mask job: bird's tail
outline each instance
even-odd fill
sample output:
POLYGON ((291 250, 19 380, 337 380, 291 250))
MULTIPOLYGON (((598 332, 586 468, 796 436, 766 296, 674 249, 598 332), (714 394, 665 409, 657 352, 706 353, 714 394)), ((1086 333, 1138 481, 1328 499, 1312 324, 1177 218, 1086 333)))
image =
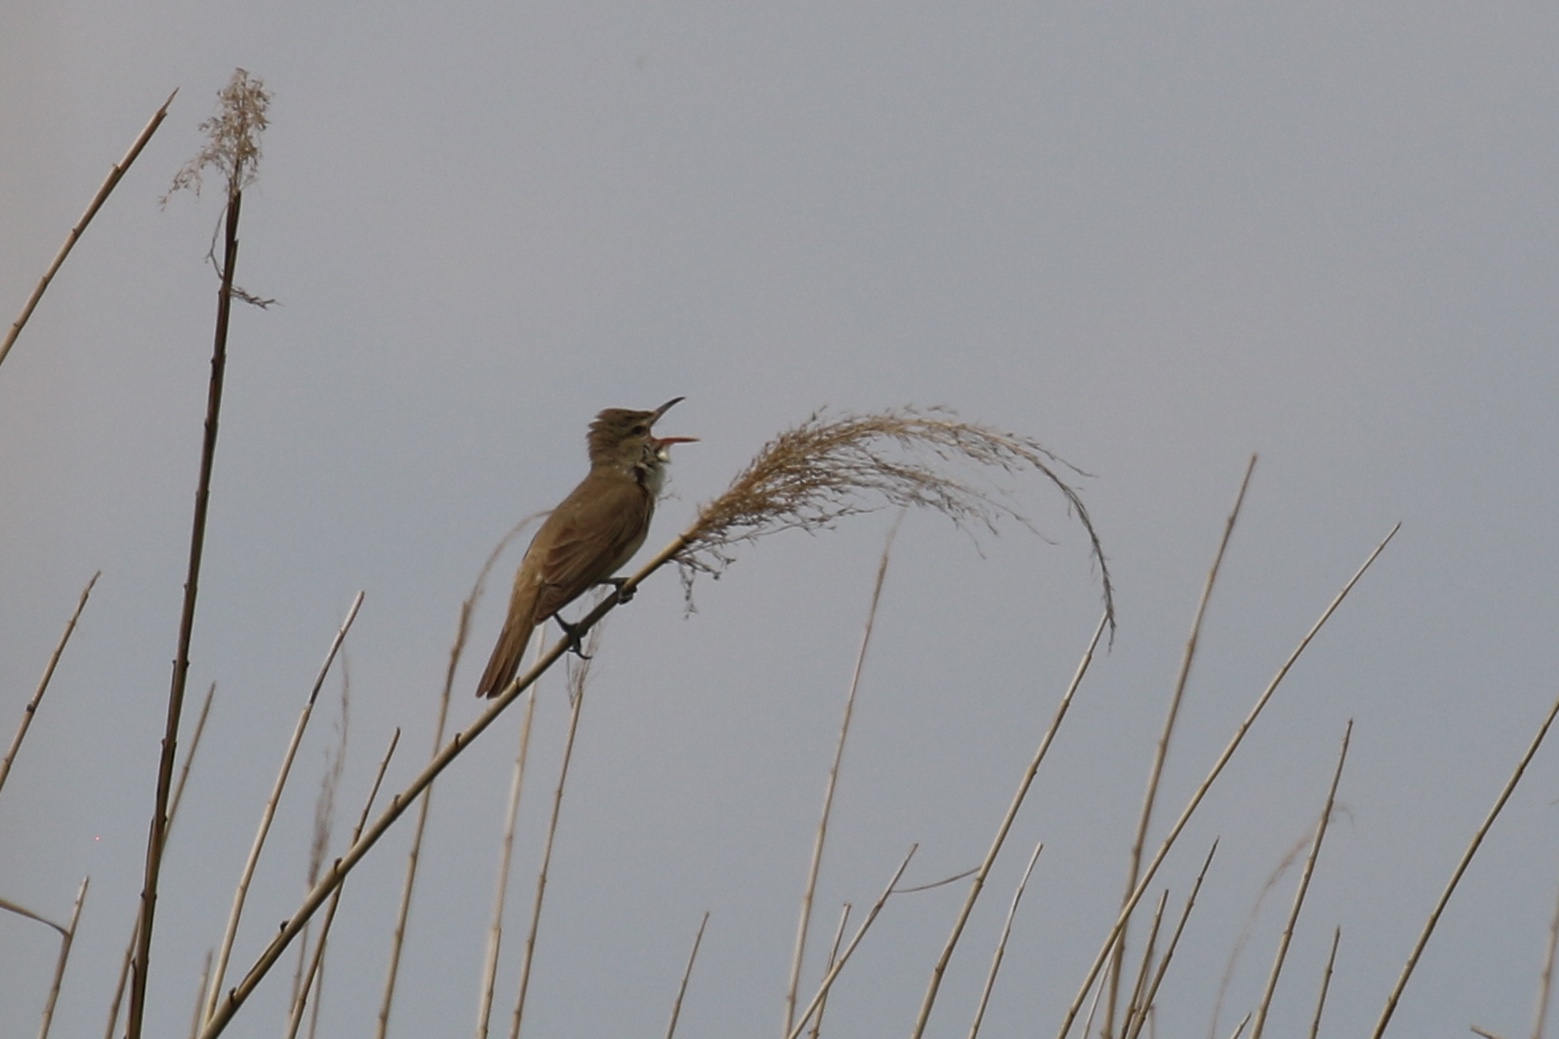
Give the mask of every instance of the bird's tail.
POLYGON ((479 684, 476 695, 490 698, 498 696, 516 676, 534 626, 535 592, 522 586, 517 582, 504 626, 479 684))

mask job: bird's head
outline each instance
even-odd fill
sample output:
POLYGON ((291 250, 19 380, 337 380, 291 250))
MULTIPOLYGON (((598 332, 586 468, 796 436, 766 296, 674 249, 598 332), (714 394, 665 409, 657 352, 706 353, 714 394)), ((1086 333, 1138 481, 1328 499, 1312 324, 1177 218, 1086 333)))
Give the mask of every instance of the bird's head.
POLYGON ((657 474, 670 457, 670 448, 673 444, 696 441, 691 437, 656 437, 653 432, 654 423, 668 410, 684 398, 677 397, 650 412, 625 409, 606 409, 599 413, 591 425, 588 438, 589 452, 592 465, 611 465, 627 470, 643 467, 648 473, 657 474))

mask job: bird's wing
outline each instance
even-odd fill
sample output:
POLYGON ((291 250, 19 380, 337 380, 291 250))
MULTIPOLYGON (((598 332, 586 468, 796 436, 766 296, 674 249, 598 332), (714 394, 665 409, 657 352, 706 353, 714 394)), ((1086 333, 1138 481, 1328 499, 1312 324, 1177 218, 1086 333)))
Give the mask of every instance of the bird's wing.
POLYGON ((541 565, 541 587, 534 614, 538 621, 552 615, 592 586, 610 577, 643 544, 654 503, 647 490, 631 478, 589 478, 556 510, 560 528, 541 565))

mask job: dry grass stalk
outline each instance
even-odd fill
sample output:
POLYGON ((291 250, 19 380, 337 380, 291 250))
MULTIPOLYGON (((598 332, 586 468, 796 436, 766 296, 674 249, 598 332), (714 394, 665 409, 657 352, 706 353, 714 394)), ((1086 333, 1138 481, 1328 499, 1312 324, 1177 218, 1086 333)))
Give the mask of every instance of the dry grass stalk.
POLYGON ((52 1023, 52 1018, 62 986, 63 979, 90 881, 89 877, 83 879, 74 903, 70 920, 67 926, 59 929, 61 934, 61 944, 55 971, 42 1015, 42 1020, 39 1033, 39 1039, 46 1039, 52 1023))
POLYGON ((1151 1018, 1159 988, 1174 954, 1194 906, 1201 887, 1219 844, 1215 839, 1193 885, 1175 929, 1150 981, 1138 1002, 1136 1015, 1128 1021, 1123 1033, 1126 1039, 1138 1039, 1143 1028, 1151 1018))
MULTIPOLYGON (((169 804, 167 837, 171 838, 172 829, 194 759, 208 719, 216 688, 214 681, 209 687, 189 743, 189 747, 169 804)), ((126 989, 140 923, 139 910, 125 949, 110 1008, 104 1039, 114 1039, 122 1002, 126 989)), ((197 996, 195 1013, 199 1014, 203 1001, 206 979, 203 974, 200 992, 197 996)), ((209 960, 205 969, 209 975, 209 960)))
POLYGON ((1110 955, 1131 914, 1180 834, 1294 664, 1400 529, 1398 523, 1376 547, 1333 599, 1280 667, 1227 744, 1160 845, 1131 895, 1122 907, 1079 991, 1068 1009, 1058 1033, 1058 1039, 1064 1039, 1097 975, 1110 955))
POLYGON ((991 965, 988 971, 969 1031, 969 1039, 977 1039, 979 1029, 983 1020, 999 969, 1003 959, 1018 907, 1038 858, 1044 847, 1042 842, 1036 845, 1016 887, 994 951, 991 965))
MULTIPOLYGON (((342 887, 337 886, 333 891, 310 962, 297 992, 290 1015, 287 1039, 294 1039, 300 1029, 302 1016, 312 992, 323 969, 323 960, 329 934, 341 897, 342 887)), ((401 731, 398 727, 393 733, 387 749, 381 760, 378 770, 352 835, 354 841, 358 838, 366 824, 389 764, 398 745, 401 731)), ((317 1023, 319 1000, 314 1001, 315 1013, 311 1026, 311 1034, 317 1023)))
POLYGON ((1236 1027, 1235 1031, 1231 1035, 1230 1039, 1239 1039, 1250 1020, 1252 1015, 1248 1012, 1241 1020, 1236 1027))
POLYGON ((734 546, 783 530, 827 530, 846 517, 876 510, 883 503, 904 508, 926 507, 939 511, 961 526, 980 526, 993 530, 1001 517, 1028 522, 999 496, 945 471, 949 463, 1008 474, 1037 471, 1055 485, 1084 527, 1100 572, 1106 611, 1114 630, 1113 589, 1102 545, 1081 497, 1060 472, 1087 475, 1032 439, 961 421, 946 411, 905 409, 830 418, 818 413, 769 442, 720 497, 702 507, 694 525, 681 536, 684 545, 677 558, 688 587, 697 572, 720 573, 734 560, 734 546))
POLYGON ((521 800, 536 701, 533 687, 522 721, 505 817, 494 903, 477 1017, 476 1039, 486 1039, 489 1028, 491 1008, 495 993, 497 971, 501 947, 502 929, 507 890, 510 875, 517 816, 521 800))
POLYGON ((525 941, 515 1003, 511 1018, 510 1039, 518 1039, 522 1027, 524 1011, 555 839, 565 787, 583 704, 589 661, 599 644, 600 628, 592 628, 585 645, 586 652, 572 678, 569 691, 571 706, 570 721, 556 785, 537 878, 530 921, 525 941))
POLYGON ((1144 999, 1147 982, 1154 958, 1158 936, 1167 906, 1169 890, 1165 887, 1155 907, 1128 1003, 1124 1029, 1129 1027, 1132 1022, 1146 1017, 1149 1006, 1144 999))
POLYGON ((1290 912, 1285 924, 1263 996, 1257 1007, 1252 1032, 1252 1039, 1260 1039, 1275 991, 1276 986, 1322 845, 1332 813, 1337 789, 1346 759, 1352 728, 1351 718, 1344 732, 1340 753, 1323 810, 1315 832, 1290 912))
POLYGON ((870 643, 893 544, 903 516, 902 511, 888 534, 880 560, 863 633, 847 694, 834 755, 825 786, 825 793, 800 909, 798 927, 786 997, 783 1034, 789 1034, 793 1026, 796 999, 804 958, 815 893, 833 800, 865 659, 870 643))
POLYGON ((0 765, 0 789, 4 786, 6 779, 55 672, 59 661, 81 615, 101 571, 97 571, 89 580, 80 595, 77 605, 51 655, 33 695, 24 709, 23 715, 17 731, 0 765))
MULTIPOLYGON (((242 188, 254 180, 259 153, 258 135, 265 125, 264 113, 271 96, 240 68, 222 93, 220 113, 202 125, 211 141, 184 171, 192 169, 197 187, 201 168, 214 164, 228 173, 224 248, 204 433, 176 655, 172 676, 153 813, 149 830, 139 926, 130 987, 130 1003, 126 1039, 141 1039, 150 953, 173 770, 188 668, 218 429, 237 252, 242 188)), ((173 190, 182 186, 176 175, 173 190)))
POLYGON ((1335 927, 1333 939, 1323 975, 1315 1011, 1312 1017, 1309 1039, 1318 1039, 1319 1033, 1319 1028, 1334 967, 1337 952, 1340 941, 1340 927, 1335 927))
POLYGON ((666 1039, 674 1039, 675 1031, 681 1008, 708 919, 710 914, 706 909, 700 924, 672 1007, 666 1035, 666 1039))
MULTIPOLYGON (((1123 899, 1129 896, 1136 886, 1143 852, 1171 739, 1198 646, 1203 621, 1257 461, 1257 456, 1253 454, 1249 461, 1201 593, 1151 765, 1139 819, 1129 856, 1128 874, 1123 899)), ((1113 1035, 1113 1023, 1118 1000, 1122 956, 1127 946, 1127 935, 1125 929, 1110 964, 1109 998, 1106 1002, 1102 1034, 1113 1035)))
POLYGON ((1533 1039, 1541 1039, 1544 1034, 1552 984, 1555 968, 1556 950, 1559 946, 1559 904, 1556 904, 1555 912, 1551 919, 1543 966, 1532 1034, 1533 1039))
POLYGON ((1372 1039, 1378 1039, 1385 1031, 1409 979, 1444 910, 1471 861, 1544 740, 1559 711, 1559 699, 1556 699, 1527 749, 1481 825, 1475 833, 1425 924, 1388 998, 1372 1035, 1372 1039))
POLYGON ((50 284, 90 222, 164 120, 172 101, 177 93, 176 88, 151 118, 120 161, 112 166, 107 177, 77 222, 68 233, 63 244, 37 284, 0 345, 0 364, 4 360, 50 284))
MULTIPOLYGON (((840 948, 853 904, 848 902, 843 904, 840 915, 827 957, 825 970, 831 970, 837 961, 840 948)), ((812 1039, 820 1039, 822 1024, 828 1004, 826 993, 813 1016, 812 1028, 809 1034, 812 1039)))
MULTIPOLYGON (((341 682, 340 715, 336 724, 338 738, 334 746, 326 749, 324 767, 316 800, 313 829, 305 882, 311 887, 316 883, 322 870, 334 828, 335 808, 347 754, 350 728, 350 676, 349 659, 343 655, 341 665, 341 682)), ((301 996, 308 963, 308 932, 306 929, 299 946, 291 1003, 296 1004, 301 996)))
POLYGON ((233 902, 223 938, 218 947, 207 996, 205 1015, 210 1018, 220 996, 224 978, 249 888, 287 780, 325 679, 362 604, 364 593, 360 591, 354 599, 343 622, 332 640, 308 698, 302 709, 283 757, 273 789, 265 805, 250 852, 235 888, 233 902))
POLYGON ((912 846, 870 910, 848 945, 833 964, 821 983, 817 992, 804 1010, 786 1039, 797 1039, 813 1015, 819 1008, 840 972, 882 909, 918 848, 918 844, 912 846))
POLYGON ((933 969, 912 1034, 912 1039, 919 1039, 924 1033, 945 972, 957 943, 980 895, 989 874, 1042 763, 1070 707, 1073 697, 1089 667, 1098 644, 1110 620, 1108 610, 1102 617, 1057 708, 1055 713, 1018 785, 1013 797, 982 862, 976 871, 967 896, 944 947, 933 969))

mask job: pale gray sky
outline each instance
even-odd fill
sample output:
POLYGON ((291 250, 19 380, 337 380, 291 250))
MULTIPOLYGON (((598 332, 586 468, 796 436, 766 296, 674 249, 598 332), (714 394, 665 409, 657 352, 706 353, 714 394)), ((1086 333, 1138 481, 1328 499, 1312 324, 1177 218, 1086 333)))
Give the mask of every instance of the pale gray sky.
MULTIPOLYGON (((111 164, 174 86, 172 115, 85 236, 0 372, 0 731, 9 733, 85 580, 104 574, 0 803, 0 896, 63 919, 82 875, 93 885, 55 1034, 98 1034, 139 885, 192 504, 216 281, 204 264, 218 199, 158 201, 236 65, 275 92, 260 184, 246 196, 238 282, 282 305, 236 315, 191 686, 221 690, 164 876, 150 1010, 156 1035, 181 1031, 277 763, 330 637, 358 588, 368 597, 347 649, 353 700, 341 823, 354 815, 392 728, 406 729, 393 783, 425 757, 457 607, 491 545, 522 516, 555 503, 584 471, 582 432, 595 410, 686 397, 662 428, 689 436, 650 544, 666 540, 773 434, 815 410, 946 404, 965 418, 1032 435, 1096 476, 1083 486, 1119 583, 1120 635, 1085 683, 946 983, 931 1034, 963 1035, 1012 886, 1034 841, 1047 842, 987 1019, 987 1035, 1052 1034, 1111 918, 1148 762, 1199 590, 1248 455, 1262 458, 1207 624, 1158 820, 1161 834, 1272 673, 1354 568, 1398 520, 1403 531, 1290 677, 1165 870, 1178 900, 1215 834, 1224 842, 1161 997, 1160 1035, 1206 1034, 1224 968, 1265 882, 1318 813, 1346 720, 1356 719, 1340 823, 1329 837, 1275 1007, 1284 1034, 1305 1028, 1333 926, 1344 928, 1324 1032, 1354 1036, 1371 1027, 1436 896, 1557 691, 1559 385, 1559 13, 1537 5, 893 4, 115 4, 13 0, 0 11, 0 315, 9 321, 111 164)), ((678 1033, 687 1038, 777 1033, 800 884, 887 515, 756 545, 683 616, 675 575, 663 572, 608 626, 577 747, 531 990, 527 1035, 660 1035, 699 915, 713 912, 678 1033)), ((975 865, 1099 615, 1084 539, 1038 483, 1015 488, 1052 545, 1016 527, 976 545, 931 515, 905 521, 863 685, 819 897, 821 937, 844 900, 867 905, 913 841, 912 885, 975 865)), ((1479 854, 1401 1005, 1392 1035, 1527 1032, 1559 870, 1553 748, 1546 749, 1479 854)), ((440 783, 392 1030, 403 1037, 470 1034, 517 710, 440 783)), ((906 1034, 964 888, 892 900, 828 1006, 834 1035, 906 1034)), ((407 835, 397 831, 348 884, 324 998, 327 1035, 371 1030, 407 835)), ((339 699, 333 680, 256 884, 234 967, 241 972, 299 897, 314 792, 339 699)), ((566 711, 558 683, 543 687, 498 1002, 506 1007, 566 711)), ((35 1028, 55 949, 48 931, 0 916, 0 1033, 35 1028)), ((1221 1035, 1258 999, 1296 877, 1288 873, 1263 904, 1224 1001, 1221 1035)), ((484 600, 453 712, 461 726, 502 607, 484 600)), ((275 977, 230 1035, 275 1035, 288 980, 275 977)))

